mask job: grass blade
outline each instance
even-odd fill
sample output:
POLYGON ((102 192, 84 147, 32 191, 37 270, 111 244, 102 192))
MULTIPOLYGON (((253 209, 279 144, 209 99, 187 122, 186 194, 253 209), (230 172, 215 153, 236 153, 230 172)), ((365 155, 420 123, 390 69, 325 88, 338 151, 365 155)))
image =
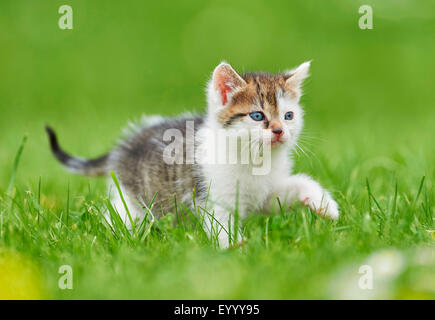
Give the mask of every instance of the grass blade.
POLYGON ((116 187, 120 196, 122 202, 126 211, 130 222, 132 226, 133 232, 136 233, 136 227, 134 222, 131 216, 130 212, 126 203, 119 183, 114 172, 112 170, 110 173, 113 181, 114 181, 116 187))
POLYGON ((11 174, 11 176, 7 190, 7 194, 10 194, 14 188, 16 175, 23 150, 27 140, 27 136, 25 135, 23 138, 19 148, 16 154, 13 167, 11 174))

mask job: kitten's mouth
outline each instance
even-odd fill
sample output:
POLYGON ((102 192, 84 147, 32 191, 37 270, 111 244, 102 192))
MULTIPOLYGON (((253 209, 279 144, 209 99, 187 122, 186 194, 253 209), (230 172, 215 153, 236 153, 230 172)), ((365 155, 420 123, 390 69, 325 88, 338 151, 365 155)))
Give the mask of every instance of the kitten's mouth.
POLYGON ((285 142, 282 140, 272 140, 271 142, 271 146, 274 147, 278 146, 283 144, 285 142))

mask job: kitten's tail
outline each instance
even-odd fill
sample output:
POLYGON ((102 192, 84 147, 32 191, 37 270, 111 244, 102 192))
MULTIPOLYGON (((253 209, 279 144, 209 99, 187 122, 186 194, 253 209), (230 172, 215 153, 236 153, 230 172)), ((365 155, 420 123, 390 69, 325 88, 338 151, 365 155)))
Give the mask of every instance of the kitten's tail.
POLYGON ((59 145, 56 135, 53 129, 49 126, 45 126, 46 131, 48 135, 52 152, 55 157, 69 170, 74 173, 89 176, 103 176, 107 174, 107 161, 109 154, 104 155, 100 157, 93 159, 84 159, 72 156, 63 151, 59 145))

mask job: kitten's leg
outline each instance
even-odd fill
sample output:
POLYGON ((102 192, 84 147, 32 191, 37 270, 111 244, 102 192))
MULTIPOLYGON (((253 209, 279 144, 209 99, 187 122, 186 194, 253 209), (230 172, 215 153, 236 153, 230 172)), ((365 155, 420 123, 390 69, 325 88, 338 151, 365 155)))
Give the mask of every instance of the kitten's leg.
POLYGON ((208 213, 205 213, 204 220, 204 229, 210 238, 217 236, 218 241, 221 248, 228 248, 230 245, 230 236, 234 243, 238 243, 242 238, 240 228, 237 234, 237 239, 233 239, 234 235, 234 216, 227 210, 220 206, 215 205, 213 209, 208 211, 208 213), (231 231, 231 235, 229 234, 231 231))
MULTIPOLYGON (((328 191, 322 188, 319 183, 315 181, 309 176, 302 174, 298 174, 289 177, 282 182, 278 184, 278 187, 272 197, 278 196, 282 204, 291 204, 295 201, 299 201, 308 206, 317 213, 325 217, 332 219, 338 219, 339 215, 339 211, 337 203, 332 198, 328 191)), ((276 201, 276 199, 271 199, 271 201, 276 201)))
MULTIPOLYGON (((145 217, 146 211, 140 207, 140 205, 129 197, 122 185, 120 185, 125 203, 123 202, 119 193, 113 181, 109 181, 108 194, 112 205, 118 213, 121 219, 130 231, 133 227, 130 221, 130 217, 131 217, 133 221, 136 225, 139 225, 144 217, 145 217), (130 214, 129 218, 127 211, 125 206, 126 205, 130 214)), ((110 225, 111 223, 110 214, 106 210, 106 219, 110 225)))

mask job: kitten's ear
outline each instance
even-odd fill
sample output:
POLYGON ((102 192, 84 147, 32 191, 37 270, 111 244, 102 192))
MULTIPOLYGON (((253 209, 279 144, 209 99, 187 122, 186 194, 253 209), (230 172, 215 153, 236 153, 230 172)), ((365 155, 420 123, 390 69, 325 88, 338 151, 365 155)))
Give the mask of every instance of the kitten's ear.
POLYGON ((239 88, 243 87, 246 83, 241 77, 229 64, 225 62, 221 62, 215 69, 213 73, 212 80, 210 85, 216 97, 217 102, 222 106, 226 105, 229 100, 232 93, 239 88))
POLYGON ((295 93, 297 98, 299 99, 302 93, 302 92, 301 88, 304 81, 309 75, 309 70, 311 62, 312 61, 308 61, 301 64, 301 65, 294 69, 285 73, 286 76, 288 77, 286 81, 286 87, 290 92, 295 93))

